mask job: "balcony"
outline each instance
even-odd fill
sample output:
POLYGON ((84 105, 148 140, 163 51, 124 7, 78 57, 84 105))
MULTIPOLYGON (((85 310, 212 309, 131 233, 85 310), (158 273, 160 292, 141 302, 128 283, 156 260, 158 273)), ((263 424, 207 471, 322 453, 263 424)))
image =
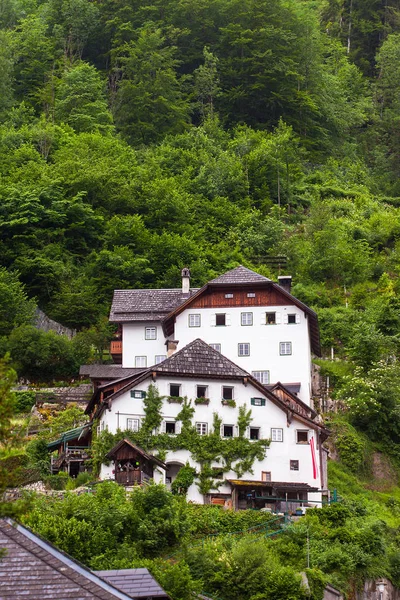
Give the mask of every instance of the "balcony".
POLYGON ((115 364, 122 364, 122 340, 112 340, 110 346, 110 353, 112 357, 115 364))
POLYGON ((128 486, 139 485, 143 485, 141 484, 146 483, 151 479, 148 475, 142 471, 138 470, 133 470, 129 471, 117 471, 115 474, 115 480, 118 484, 128 486))

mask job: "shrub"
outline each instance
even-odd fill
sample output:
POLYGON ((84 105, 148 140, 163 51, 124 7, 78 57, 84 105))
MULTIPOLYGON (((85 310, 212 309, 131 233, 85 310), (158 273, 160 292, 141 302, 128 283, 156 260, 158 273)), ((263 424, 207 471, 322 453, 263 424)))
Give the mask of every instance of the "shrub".
POLYGON ((32 391, 16 391, 15 394, 16 402, 15 407, 17 413, 24 413, 29 412, 34 405, 36 400, 36 393, 32 391))

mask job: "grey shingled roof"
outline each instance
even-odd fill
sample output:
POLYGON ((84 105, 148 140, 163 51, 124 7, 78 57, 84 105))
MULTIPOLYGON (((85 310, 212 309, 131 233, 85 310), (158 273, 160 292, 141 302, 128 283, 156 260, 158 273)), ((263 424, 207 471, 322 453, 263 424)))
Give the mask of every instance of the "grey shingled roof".
POLYGON ((110 321, 115 322, 138 321, 161 321, 170 312, 188 299, 198 289, 191 289, 189 294, 183 294, 181 289, 139 289, 135 290, 115 290, 110 313, 110 321))
POLYGON ((230 377, 249 377, 248 373, 220 353, 198 338, 168 358, 151 369, 151 371, 156 372, 175 373, 185 375, 209 376, 222 377, 226 379, 230 377))
POLYGON ((143 371, 143 368, 124 368, 120 365, 109 364, 107 365, 93 364, 91 365, 82 365, 80 368, 79 374, 83 376, 87 376, 93 378, 115 380, 130 376, 143 371))
POLYGON ((119 589, 127 594, 132 598, 136 599, 149 598, 159 598, 168 599, 169 597, 166 593, 152 576, 146 568, 138 568, 134 569, 126 569, 118 570, 98 571, 94 572, 99 576, 106 580, 119 589))
POLYGON ((241 265, 233 269, 210 281, 209 284, 245 284, 260 283, 271 281, 271 280, 241 265))
POLYGON ((0 559, 0 596, 1 600, 103 600, 128 600, 132 597, 117 589, 111 584, 105 581, 76 561, 24 527, 5 519, 0 519, 0 548, 5 549, 7 553, 0 559))

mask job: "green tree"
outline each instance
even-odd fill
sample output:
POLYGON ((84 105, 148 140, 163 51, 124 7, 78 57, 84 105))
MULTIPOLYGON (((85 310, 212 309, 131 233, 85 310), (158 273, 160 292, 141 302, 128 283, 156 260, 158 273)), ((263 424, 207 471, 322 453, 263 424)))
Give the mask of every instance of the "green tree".
POLYGON ((19 280, 18 273, 7 271, 4 267, 0 267, 0 335, 9 335, 14 328, 22 325, 26 325, 32 322, 36 305, 35 301, 28 299, 24 286, 19 280))

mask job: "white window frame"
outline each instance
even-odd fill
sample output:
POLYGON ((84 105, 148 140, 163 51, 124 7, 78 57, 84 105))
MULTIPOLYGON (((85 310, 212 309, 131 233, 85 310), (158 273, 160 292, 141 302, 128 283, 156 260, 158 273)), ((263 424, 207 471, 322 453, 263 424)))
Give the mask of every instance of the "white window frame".
POLYGON ((233 293, 226 293, 225 296, 226 299, 232 299, 234 297, 233 293))
POLYGON ((299 471, 300 469, 299 460, 297 459, 290 459, 289 466, 291 471, 299 471), (297 463, 297 469, 294 464, 294 463, 297 463), (293 467, 292 465, 293 463, 293 467))
POLYGON ((177 435, 177 422, 173 419, 165 419, 164 422, 164 432, 168 435, 177 435), (174 432, 168 432, 166 431, 167 427, 167 424, 173 424, 174 426, 174 432))
POLYGON ((287 324, 293 325, 298 323, 297 317, 299 316, 295 313, 288 313, 287 316, 287 324), (295 319, 291 322, 290 322, 289 318, 293 318, 295 319))
POLYGON ((222 433, 222 437, 225 439, 229 439, 235 437, 235 425, 231 424, 223 424, 221 425, 222 433), (225 436, 224 433, 224 428, 226 427, 232 427, 232 436, 225 436))
POLYGON ((221 344, 219 343, 213 343, 209 344, 211 348, 212 348, 218 352, 221 353, 221 344))
POLYGON ((166 360, 167 356, 168 355, 155 355, 155 362, 154 364, 156 365, 166 360))
POLYGON ((242 357, 246 357, 250 356, 250 343, 238 343, 238 356, 242 357))
POLYGON ((195 425, 197 434, 201 436, 209 435, 208 434, 208 423, 204 422, 196 422, 195 425))
POLYGON ((253 441, 256 441, 261 439, 261 428, 259 427, 254 427, 250 426, 249 429, 249 439, 253 441), (252 437, 251 439, 251 432, 252 428, 254 430, 258 430, 258 437, 253 439, 252 437))
POLYGON ((143 355, 141 356, 135 356, 135 368, 146 368, 147 366, 147 356, 143 355), (139 364, 142 363, 144 364, 139 364))
POLYGON ((241 326, 252 326, 253 324, 253 312, 242 312, 241 315, 241 326))
POLYGON ((296 444, 302 445, 306 445, 309 443, 310 437, 310 430, 304 429, 297 429, 296 432, 296 444), (299 437, 298 434, 301 433, 306 433, 307 435, 307 441, 299 441, 299 437))
POLYGON ((269 384, 270 382, 270 371, 268 370, 259 370, 257 371, 252 371, 252 375, 256 380, 265 385, 269 384))
POLYGON ((222 386, 221 393, 221 398, 228 401, 230 400, 234 400, 234 386, 222 386), (232 391, 232 398, 224 398, 224 389, 231 389, 232 391))
POLYGON ((206 385, 201 384, 197 384, 196 387, 196 398, 200 398, 205 397, 203 398, 208 398, 208 386, 206 385), (205 388, 205 395, 203 396, 198 394, 198 388, 201 387, 205 388))
POLYGON ((247 295, 248 298, 252 298, 256 297, 256 294, 253 292, 248 292, 247 295))
POLYGON ((182 385, 178 383, 169 383, 169 396, 172 397, 181 397, 181 391, 182 385), (179 388, 179 392, 178 396, 172 396, 171 391, 171 386, 177 386, 179 388))
POLYGON ((277 442, 279 443, 283 442, 283 428, 271 428, 271 442, 277 442))
POLYGON ((138 432, 140 428, 140 419, 136 417, 128 417, 126 420, 127 423, 126 428, 126 429, 134 432, 138 432), (136 427, 134 427, 130 426, 130 422, 136 422, 136 427))
POLYGON ((188 314, 188 326, 191 327, 201 327, 201 314, 199 313, 188 314))
POLYGON ((145 327, 145 340, 156 340, 157 338, 157 327, 145 327))
POLYGON ((280 356, 288 356, 292 355, 292 342, 290 341, 288 342, 280 342, 279 345, 279 352, 280 356))

